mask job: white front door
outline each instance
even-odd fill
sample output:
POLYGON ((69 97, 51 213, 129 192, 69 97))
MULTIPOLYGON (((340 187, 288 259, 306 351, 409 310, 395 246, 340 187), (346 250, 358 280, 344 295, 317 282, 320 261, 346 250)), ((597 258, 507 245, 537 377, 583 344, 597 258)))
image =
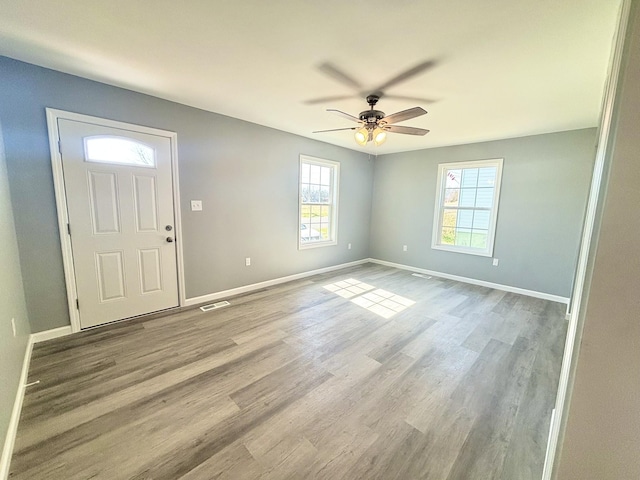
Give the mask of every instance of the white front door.
POLYGON ((178 306, 178 290, 173 191, 171 145, 169 138, 145 133, 59 118, 58 127, 78 302, 80 325, 85 328, 139 315, 178 306))

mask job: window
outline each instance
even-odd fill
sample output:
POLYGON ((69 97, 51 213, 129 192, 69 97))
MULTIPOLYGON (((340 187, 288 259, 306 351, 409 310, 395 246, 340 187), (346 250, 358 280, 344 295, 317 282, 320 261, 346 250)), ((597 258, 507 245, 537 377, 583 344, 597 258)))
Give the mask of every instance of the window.
POLYGON ((493 256, 493 250, 503 159, 494 159, 481 161, 439 164, 432 244, 431 248, 485 256, 493 256))
POLYGON ((337 241, 337 205, 339 170, 339 163, 306 156, 300 156, 300 180, 299 191, 300 195, 299 212, 299 249, 318 246, 335 245, 337 241))
POLYGON ((154 149, 142 143, 138 143, 127 138, 108 136, 92 136, 84 139, 86 161, 98 163, 104 163, 145 167, 156 167, 155 153, 154 149))

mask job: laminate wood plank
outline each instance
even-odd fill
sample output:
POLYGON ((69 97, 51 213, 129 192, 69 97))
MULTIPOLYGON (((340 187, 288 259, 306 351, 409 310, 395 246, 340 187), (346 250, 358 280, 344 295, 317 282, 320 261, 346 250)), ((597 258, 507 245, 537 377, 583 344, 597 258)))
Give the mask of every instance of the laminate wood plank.
MULTIPOLYGON (((256 427, 243 438, 248 449, 258 458, 272 449, 283 440, 282 432, 287 432, 286 437, 300 438, 304 437, 309 425, 313 425, 332 413, 338 415, 343 401, 354 388, 380 368, 379 363, 365 356, 356 356, 351 363, 331 372, 335 376, 295 402, 287 409, 273 416, 261 425, 256 427)), ((327 424, 332 424, 331 420, 327 424)))
POLYGON ((388 429, 378 434, 380 435, 374 443, 351 465, 344 478, 372 479, 392 479, 407 461, 410 454, 423 439, 425 435, 403 421, 395 421, 388 429))
POLYGON ((397 334, 389 336, 383 345, 380 345, 366 353, 369 357, 381 363, 387 361, 390 357, 399 352, 434 324, 437 322, 434 319, 426 317, 414 322, 407 322, 404 326, 401 317, 395 323, 406 327, 399 330, 397 334))
POLYGON ((261 454, 252 451, 251 454, 258 462, 262 468, 262 473, 259 478, 262 480, 276 480, 293 477, 298 477, 298 472, 304 469, 307 465, 311 465, 318 458, 318 451, 316 447, 304 437, 287 436, 267 451, 261 454))
POLYGON ((347 473, 357 461, 378 438, 378 434, 362 426, 356 427, 350 424, 344 424, 334 423, 327 433, 326 439, 321 445, 314 444, 319 451, 313 463, 304 465, 295 473, 295 478, 320 480, 347 479, 347 473))
POLYGON ((445 279, 415 277, 409 272, 380 265, 366 264, 277 285, 230 298, 231 306, 205 313, 196 308, 177 309, 110 325, 36 345, 28 378, 41 382, 27 390, 11 465, 11 479, 160 479, 207 480, 215 478, 258 480, 328 478, 339 480, 493 478, 528 480, 541 477, 549 418, 555 395, 566 328, 563 305, 445 279), (347 280, 362 282, 416 302, 390 318, 383 318, 324 287, 347 280))
POLYGON ((77 376, 65 383, 55 382, 49 383, 46 375, 38 378, 41 382, 34 388, 24 411, 24 418, 26 422, 36 416, 40 420, 63 413, 110 393, 121 390, 218 353, 238 345, 230 339, 221 340, 211 339, 205 349, 189 349, 188 346, 160 349, 151 353, 143 358, 128 362, 112 359, 113 363, 109 368, 98 371, 92 371, 82 376, 77 376), (92 386, 92 394, 88 395, 87 386, 92 386), (76 391, 75 395, 68 394, 69 390, 76 391), (94 386, 99 381, 98 385, 94 386))
POLYGON ((211 430, 200 436, 197 444, 184 444, 178 449, 174 451, 172 456, 154 460, 145 465, 131 478, 138 480, 148 478, 172 480, 186 474, 235 441, 257 425, 265 421, 279 411, 284 409, 293 402, 329 379, 332 375, 323 369, 315 367, 311 362, 307 362, 298 369, 302 376, 297 383, 284 385, 278 392, 272 392, 267 398, 261 398, 259 402, 253 402, 244 409, 221 422, 215 430, 211 430))
MULTIPOLYGON (((264 360, 273 355, 278 357, 271 365, 278 366, 287 352, 278 344, 273 344, 253 351, 237 360, 209 370, 158 391, 152 396, 148 395, 109 412, 101 415, 87 422, 48 438, 44 442, 20 449, 14 454, 14 461, 18 467, 32 464, 36 460, 45 461, 49 458, 88 442, 98 437, 102 432, 109 431, 128 424, 131 420, 150 413, 157 409, 163 409, 167 403, 178 403, 189 397, 200 397, 202 389, 214 389, 219 394, 225 391, 220 388, 220 383, 227 378, 232 387, 243 381, 228 375, 234 368, 243 363, 248 365, 253 369, 259 368, 269 364, 264 360)), ((252 371, 246 376, 251 380, 256 374, 252 371)), ((296 352, 284 358, 295 358, 296 352)), ((267 372, 274 367, 266 367, 267 372)))
POLYGON ((520 337, 509 351, 502 359, 501 364, 494 369, 495 380, 490 389, 479 392, 472 407, 478 414, 471 430, 464 443, 448 477, 454 479, 473 474, 477 478, 500 478, 508 446, 513 430, 518 407, 525 392, 526 380, 529 376, 535 358, 536 348, 526 339, 520 337))
POLYGON ((255 460, 251 454, 241 442, 237 441, 225 448, 179 478, 179 480, 203 480, 207 479, 226 480, 259 480, 263 475, 264 468, 260 463, 255 460))
MULTIPOLYGON (((157 395, 169 386, 178 384, 208 372, 216 371, 222 367, 228 371, 233 371, 234 365, 246 364, 254 366, 252 361, 265 351, 278 346, 281 342, 266 338, 239 347, 235 349, 222 352, 200 361, 189 364, 125 389, 94 400, 63 414, 36 422, 20 422, 20 435, 17 436, 14 451, 14 455, 38 443, 44 443, 50 438, 66 431, 75 426, 85 424, 107 412, 119 409, 148 397, 157 395)), ((238 387, 238 382, 235 378, 228 376, 232 385, 238 387)), ((92 392, 88 396, 93 397, 92 392)))
POLYGON ((503 478, 518 478, 524 480, 538 480, 540 471, 535 467, 538 463, 536 459, 543 458, 546 452, 546 445, 551 417, 551 413, 547 407, 555 401, 554 394, 556 387, 552 382, 559 377, 561 364, 556 360, 560 357, 564 344, 566 331, 562 322, 557 322, 547 332, 546 341, 538 345, 536 356, 524 395, 518 407, 518 413, 514 423, 514 430, 508 448, 503 469, 503 478))
MULTIPOLYGON (((382 477, 396 480, 415 479, 446 479, 459 453, 460 449, 465 442, 475 420, 474 415, 464 408, 455 408, 449 405, 442 408, 434 418, 428 430, 409 445, 406 452, 404 452, 405 460, 394 472, 389 472, 389 477, 382 477)), ((462 478, 470 480, 482 477, 475 477, 471 475, 462 478)))

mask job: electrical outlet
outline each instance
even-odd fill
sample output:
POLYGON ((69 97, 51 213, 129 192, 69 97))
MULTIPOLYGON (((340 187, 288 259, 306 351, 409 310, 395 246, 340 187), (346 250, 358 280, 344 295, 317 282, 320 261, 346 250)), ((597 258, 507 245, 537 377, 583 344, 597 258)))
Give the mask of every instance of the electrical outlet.
POLYGON ((407 245, 403 245, 403 250, 404 252, 408 251, 408 249, 407 245))
POLYGON ((497 258, 493 258, 493 260, 492 265, 497 267, 499 264, 499 259, 497 258))
POLYGON ((246 266, 250 266, 251 264, 251 259, 250 257, 246 257, 245 260, 245 264, 246 266))
POLYGON ((192 200, 191 203, 191 211, 201 211, 203 210, 202 201, 203 200, 192 200))
POLYGON ((12 318, 11 321, 12 329, 14 338, 15 336, 16 338, 17 333, 15 321, 15 318, 12 318))
POLYGON ((352 244, 350 243, 348 243, 348 249, 350 250, 352 248, 352 244))

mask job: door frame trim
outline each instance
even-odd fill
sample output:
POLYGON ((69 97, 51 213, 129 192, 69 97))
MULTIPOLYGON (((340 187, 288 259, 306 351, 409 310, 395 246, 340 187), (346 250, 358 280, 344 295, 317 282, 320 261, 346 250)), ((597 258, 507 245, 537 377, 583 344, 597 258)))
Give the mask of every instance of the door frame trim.
POLYGON ((46 107, 46 116, 52 167, 58 224, 63 261, 65 281, 67 293, 67 303, 72 332, 75 333, 81 331, 79 312, 76 306, 77 292, 73 253, 69 234, 67 229, 68 217, 67 202, 62 163, 62 158, 59 148, 59 138, 58 119, 64 119, 86 123, 164 137, 170 139, 171 153, 171 163, 175 228, 178 293, 179 306, 185 305, 184 262, 182 243, 182 227, 179 190, 177 138, 177 133, 159 129, 56 109, 46 107))
POLYGON ((598 205, 603 185, 603 178, 607 163, 609 143, 614 134, 614 110, 622 64, 622 56, 628 31, 632 0, 621 0, 619 8, 616 29, 613 37, 606 81, 604 87, 598 129, 598 139, 589 195, 584 220, 578 261, 575 272, 575 277, 571 299, 569 319, 555 405, 551 418, 546 453, 544 461, 542 480, 551 480, 557 476, 557 471, 568 414, 575 375, 575 360, 578 356, 581 346, 582 331, 587 290, 589 257, 598 240, 593 237, 598 205))

